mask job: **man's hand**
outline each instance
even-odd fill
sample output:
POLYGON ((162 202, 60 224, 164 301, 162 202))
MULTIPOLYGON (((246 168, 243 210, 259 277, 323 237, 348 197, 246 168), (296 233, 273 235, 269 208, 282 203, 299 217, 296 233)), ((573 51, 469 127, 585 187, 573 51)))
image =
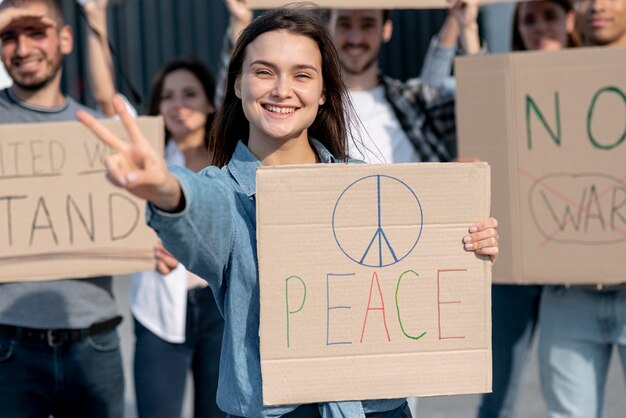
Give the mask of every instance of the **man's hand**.
POLYGON ((461 30, 463 30, 471 26, 477 25, 478 9, 478 4, 477 0, 451 0, 449 3, 449 8, 450 12, 455 18, 458 23, 461 30))
POLYGON ((480 52, 480 41, 478 33, 478 26, 477 21, 479 8, 477 0, 450 0, 449 5, 449 12, 454 18, 458 26, 460 42, 464 49, 466 54, 473 55, 480 52))
POLYGON ((84 11, 88 14, 94 12, 105 10, 107 9, 109 2, 109 0, 81 0, 80 2, 82 6, 84 11))
POLYGON ((14 25, 29 25, 42 26, 46 28, 56 26, 56 22, 49 17, 45 13, 38 14, 28 10, 11 7, 1 10, 0 11, 0 37, 3 32, 9 29, 14 25))
POLYGON ((86 0, 80 2, 87 18, 88 22, 101 32, 104 29, 103 26, 106 25, 106 12, 109 4, 109 0, 86 0))
POLYGON ((227 8, 230 14, 230 21, 229 25, 231 38, 235 41, 238 36, 251 22, 253 18, 253 14, 248 0, 224 0, 227 8))

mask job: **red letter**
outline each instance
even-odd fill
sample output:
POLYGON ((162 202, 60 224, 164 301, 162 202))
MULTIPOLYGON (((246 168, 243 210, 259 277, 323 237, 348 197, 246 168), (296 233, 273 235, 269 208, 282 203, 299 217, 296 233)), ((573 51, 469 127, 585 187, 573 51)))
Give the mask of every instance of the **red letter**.
POLYGON ((374 272, 372 278, 370 289, 368 304, 366 311, 365 316, 360 342, 363 342, 364 333, 367 321, 369 310, 378 310, 382 311, 384 328, 386 332, 388 341, 390 341, 390 337, 388 329, 386 322, 385 310, 384 305, 384 301, 378 278, 377 272, 374 272), (376 282, 381 303, 381 307, 377 308, 371 307, 371 300, 374 281, 376 282))
POLYGON ((460 304, 462 301, 441 301, 440 282, 440 277, 441 273, 448 272, 464 272, 468 269, 449 269, 445 270, 437 270, 437 285, 438 307, 438 314, 439 336, 439 340, 448 339, 464 339, 466 336, 449 336, 443 337, 441 329, 441 305, 450 304, 460 304))

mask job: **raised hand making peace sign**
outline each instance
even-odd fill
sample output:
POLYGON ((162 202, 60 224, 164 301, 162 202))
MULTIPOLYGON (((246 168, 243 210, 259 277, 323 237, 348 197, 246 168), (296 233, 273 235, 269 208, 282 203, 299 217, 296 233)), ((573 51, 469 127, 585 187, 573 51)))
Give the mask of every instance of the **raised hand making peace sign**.
POLYGON ((89 129, 105 144, 117 152, 105 158, 105 164, 107 168, 107 176, 112 183, 127 190, 138 197, 150 201, 160 208, 166 211, 171 211, 181 205, 182 195, 181 189, 177 179, 170 173, 164 160, 150 144, 143 135, 134 117, 129 114, 122 98, 118 96, 114 98, 114 107, 124 126, 129 137, 128 143, 115 135, 99 121, 87 113, 81 111, 77 113, 77 119, 89 129))

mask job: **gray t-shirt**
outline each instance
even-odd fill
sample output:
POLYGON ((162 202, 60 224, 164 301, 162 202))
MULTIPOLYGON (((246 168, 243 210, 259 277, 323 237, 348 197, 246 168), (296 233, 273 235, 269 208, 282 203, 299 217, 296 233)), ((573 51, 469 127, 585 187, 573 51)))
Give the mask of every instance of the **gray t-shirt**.
MULTIPOLYGON (((0 284, 0 324, 46 329, 71 328, 75 329, 86 328, 95 323, 109 319, 117 315, 117 309, 112 292, 112 277, 99 277, 90 279, 70 279, 54 281, 12 283, 0 284)), ((85 110, 98 117, 104 117, 97 112, 81 105, 67 96, 64 104, 56 108, 42 108, 29 105, 19 101, 8 89, 0 90, 0 124, 70 121, 74 120, 76 111, 80 109, 85 110)))

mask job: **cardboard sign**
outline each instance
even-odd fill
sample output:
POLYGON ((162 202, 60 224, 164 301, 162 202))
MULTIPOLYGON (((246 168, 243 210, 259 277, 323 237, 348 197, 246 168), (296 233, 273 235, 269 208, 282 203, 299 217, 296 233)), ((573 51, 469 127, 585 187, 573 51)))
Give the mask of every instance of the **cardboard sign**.
POLYGON ((619 255, 626 253, 626 88, 626 48, 584 48, 555 52, 530 52, 505 55, 461 58, 456 62, 458 135, 461 155, 476 156, 493 167, 493 215, 499 219, 501 254, 494 272, 494 281, 506 283, 562 283, 585 284, 626 282, 626 258, 619 255))
MULTIPOLYGON (((442 8, 447 8, 449 3, 447 0, 314 0, 313 4, 320 7, 327 8, 367 9, 375 9, 379 8, 392 9, 419 9, 442 8)), ((279 7, 294 3, 293 1, 285 0, 251 0, 251 7, 254 9, 266 9, 279 7)), ((507 2, 511 0, 479 0, 479 4, 487 4, 503 2, 507 2)))
POLYGON ((462 239, 472 224, 489 216, 490 201, 488 164, 443 164, 353 165, 338 164, 258 169, 257 174, 257 229, 261 306, 260 341, 264 404, 269 405, 362 399, 373 399, 485 392, 491 390, 490 262, 462 248, 462 239))
MULTIPOLYGON (((103 158, 111 152, 85 128, 78 122, 0 125, 0 282, 26 281, 92 277, 100 275, 121 274, 154 268, 153 248, 157 235, 145 225, 145 202, 110 184, 105 177, 103 158)), ((139 118, 140 128, 158 150, 163 149, 163 123, 161 118, 139 118)), ((124 132, 120 121, 103 122, 122 137, 124 132)))

